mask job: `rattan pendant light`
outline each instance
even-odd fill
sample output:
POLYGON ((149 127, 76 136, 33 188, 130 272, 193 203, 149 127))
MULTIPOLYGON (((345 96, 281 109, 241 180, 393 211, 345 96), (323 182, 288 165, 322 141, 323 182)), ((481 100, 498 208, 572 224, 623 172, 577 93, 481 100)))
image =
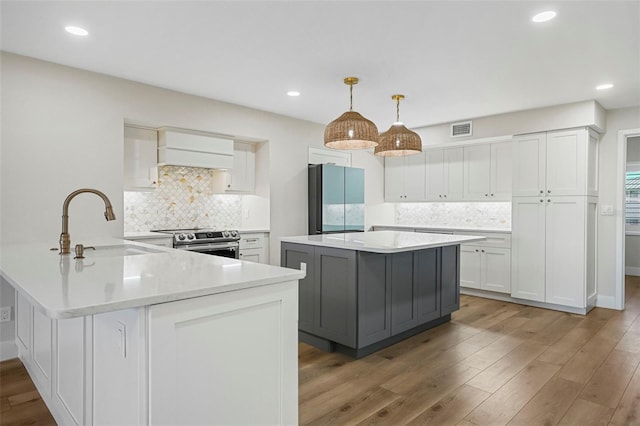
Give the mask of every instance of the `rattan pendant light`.
POLYGON ((406 128, 400 120, 399 115, 399 106, 400 100, 404 99, 404 95, 396 94, 391 97, 396 101, 397 119, 395 123, 385 132, 379 135, 379 143, 374 150, 374 154, 380 156, 402 156, 418 154, 422 151, 422 142, 420 136, 416 133, 406 128))
POLYGON ((378 146, 378 130, 375 124, 357 112, 353 111, 352 100, 353 85, 358 84, 358 78, 354 77, 348 77, 344 79, 344 83, 350 86, 350 110, 341 115, 341 116, 327 125, 324 134, 324 145, 330 148, 337 149, 366 149, 378 146))

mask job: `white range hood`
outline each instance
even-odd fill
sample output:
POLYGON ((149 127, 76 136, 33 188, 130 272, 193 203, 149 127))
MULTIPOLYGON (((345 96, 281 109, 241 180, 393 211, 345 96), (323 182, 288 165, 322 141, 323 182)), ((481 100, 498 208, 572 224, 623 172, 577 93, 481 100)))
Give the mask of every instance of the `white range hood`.
POLYGON ((158 164, 216 169, 232 169, 234 156, 234 144, 233 140, 220 138, 198 134, 188 133, 170 129, 160 129, 158 135, 158 164))

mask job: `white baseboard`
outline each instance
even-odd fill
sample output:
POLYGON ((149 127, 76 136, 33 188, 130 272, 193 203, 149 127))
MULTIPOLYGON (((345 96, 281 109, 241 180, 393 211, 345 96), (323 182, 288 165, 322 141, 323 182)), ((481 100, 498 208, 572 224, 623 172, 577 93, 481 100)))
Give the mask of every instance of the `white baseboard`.
POLYGON ((16 345, 14 341, 0 341, 0 361, 4 361, 10 359, 18 357, 18 350, 16 345))
POLYGON ((628 266, 626 267, 625 268, 625 274, 627 275, 640 276, 640 267, 632 267, 628 266))
POLYGON ((617 309, 616 306, 616 301, 614 296, 604 296, 598 295, 597 298, 596 303, 596 307, 612 309, 617 309))

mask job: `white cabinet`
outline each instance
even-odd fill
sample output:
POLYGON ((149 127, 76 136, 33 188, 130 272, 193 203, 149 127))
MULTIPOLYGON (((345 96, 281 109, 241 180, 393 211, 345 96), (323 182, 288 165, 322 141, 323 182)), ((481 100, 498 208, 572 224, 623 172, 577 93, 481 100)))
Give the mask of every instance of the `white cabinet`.
POLYGON ((156 305, 149 307, 149 424, 179 425, 183 424, 296 424, 298 420, 297 369, 297 283, 285 283, 156 305))
POLYGON ((158 134, 158 163, 164 165, 169 165, 215 169, 230 169, 234 167, 233 148, 234 144, 232 140, 219 138, 208 135, 182 132, 169 129, 161 129, 158 134))
POLYGON ((511 141, 490 144, 470 145, 464 147, 464 199, 481 201, 496 200, 510 200, 512 183, 511 178, 511 141))
POLYGON ((124 126, 124 184, 125 190, 151 190, 156 188, 158 177, 158 166, 157 151, 158 147, 157 134, 155 130, 124 126))
POLYGON ((432 149, 425 151, 426 161, 426 197, 427 201, 436 201, 459 200, 462 198, 463 190, 463 147, 458 148, 432 149))
POLYGON ((425 156, 425 152, 419 154, 401 157, 385 157, 385 201, 389 202, 400 201, 425 201, 426 197, 425 190, 426 177, 425 156))
POLYGON ((234 141, 234 151, 233 168, 229 170, 220 170, 214 171, 214 192, 219 193, 251 193, 255 192, 255 144, 246 142, 234 141))
POLYGON ((513 244, 512 249, 512 297, 583 309, 595 306, 596 293, 595 272, 597 201, 596 197, 573 196, 555 197, 514 197, 512 207, 513 244))
POLYGON ((239 247, 240 251, 239 255, 239 259, 242 260, 268 264, 269 263, 268 248, 269 245, 268 240, 268 234, 264 233, 241 233, 240 236, 239 247))
POLYGON ((513 196, 554 196, 573 195, 598 196, 598 158, 597 135, 589 129, 573 129, 514 136, 513 149, 513 196))
MULTIPOLYGON (((502 293, 511 293, 511 240, 509 234, 486 234, 486 240, 474 243, 461 245, 460 275, 461 287, 478 289, 502 293)), ((481 235, 477 232, 468 234, 475 235, 481 235)))

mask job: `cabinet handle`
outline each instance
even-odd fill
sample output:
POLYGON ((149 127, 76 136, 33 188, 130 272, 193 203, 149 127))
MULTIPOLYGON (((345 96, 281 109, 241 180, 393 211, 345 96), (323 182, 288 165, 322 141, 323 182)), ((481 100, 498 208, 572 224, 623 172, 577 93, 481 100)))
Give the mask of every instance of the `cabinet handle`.
POLYGON ((494 196, 493 192, 492 194, 490 194, 491 197, 495 197, 494 196))
POLYGON ((446 198, 448 196, 446 194, 442 197, 446 198))
POLYGON ((541 203, 545 201, 542 199, 539 200, 541 203))
POLYGON ((480 251, 483 253, 486 251, 483 249, 480 251))
POLYGON ((548 192, 550 195, 551 191, 552 190, 547 190, 547 194, 548 192))
POLYGON ((540 194, 543 194, 545 192, 542 190, 540 190, 540 194))
POLYGON ((439 194, 439 198, 442 198, 442 196, 443 195, 439 194))
POLYGON ((475 252, 479 252, 479 250, 477 249, 475 249, 475 252))
POLYGON ((485 197, 488 197, 488 194, 485 194, 485 197))
POLYGON ((246 239, 246 242, 257 242, 258 240, 258 238, 254 238, 250 239, 246 239))
POLYGON ((548 204, 550 202, 552 201, 549 199, 547 199, 548 204))

